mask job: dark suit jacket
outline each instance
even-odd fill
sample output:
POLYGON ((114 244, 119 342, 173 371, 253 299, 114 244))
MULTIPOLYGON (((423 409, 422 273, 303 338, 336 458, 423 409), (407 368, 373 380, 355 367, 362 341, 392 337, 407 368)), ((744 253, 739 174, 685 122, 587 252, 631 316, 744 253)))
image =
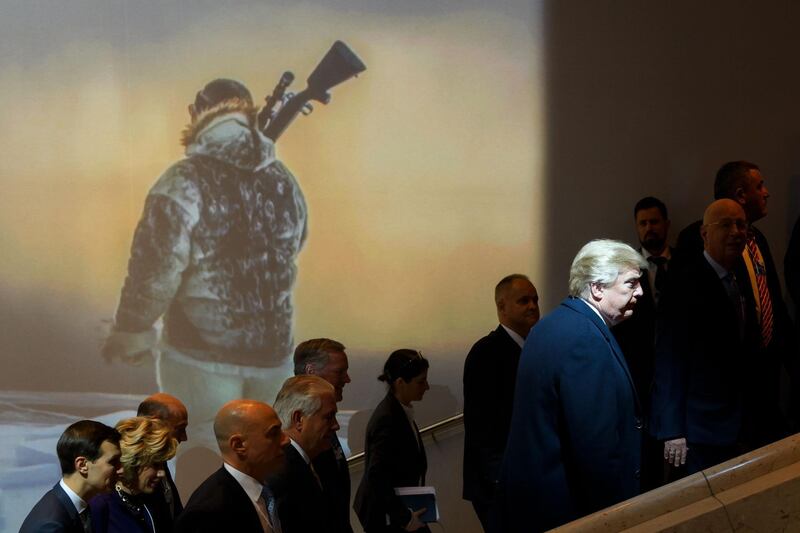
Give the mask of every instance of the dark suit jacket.
POLYGON ((164 479, 161 486, 151 494, 147 495, 142 495, 142 499, 151 511, 153 516, 157 531, 171 531, 178 515, 182 512, 183 508, 179 493, 168 468, 165 468, 166 477, 164 479), (164 487, 169 487, 169 495, 171 502, 167 500, 167 493, 164 487))
POLYGON ((57 533, 84 533, 83 526, 75 507, 64 490, 57 484, 43 496, 32 509, 21 526, 20 533, 45 533, 50 532, 57 533))
POLYGON ((753 408, 752 391, 759 381, 757 377, 764 362, 757 357, 760 333, 756 325, 748 282, 739 283, 740 292, 745 301, 745 322, 741 339, 736 310, 721 280, 703 255, 696 255, 684 262, 671 278, 672 286, 661 302, 658 325, 655 378, 651 423, 651 432, 660 440, 684 437, 691 443, 718 446, 731 446, 740 441, 748 407, 753 408))
POLYGON ((607 325, 582 299, 568 298, 534 327, 526 339, 519 365, 511 428, 501 473, 497 512, 499 531, 527 533, 549 529, 638 494, 642 422, 633 383, 623 355, 607 325))
MULTIPOLYGON (((616 325, 612 330, 619 345, 624 355, 632 377, 645 415, 649 415, 650 399, 653 381, 654 365, 656 318, 656 304, 652 288, 649 282, 649 270, 644 270, 641 277, 642 297, 638 300, 632 317, 616 325)), ((670 256, 674 256, 673 250, 670 256)))
MULTIPOLYGON (((147 513, 143 511, 140 518, 135 515, 121 500, 116 491, 96 496, 89 503, 91 514, 92 533, 152 533, 154 527, 147 513)), ((163 529, 156 528, 156 533, 168 532, 172 531, 171 526, 163 529)), ((152 509, 148 505, 147 510, 152 513, 152 509)))
POLYGON ((263 529, 257 513, 253 504, 242 487, 222 466, 201 484, 194 492, 185 507, 183 513, 179 516, 174 529, 175 533, 216 533, 224 531, 235 531, 239 533, 263 533, 263 529))
POLYGON ((521 348, 499 324, 496 329, 475 343, 466 358, 463 377, 464 391, 464 429, 463 497, 468 500, 485 503, 492 503, 499 476, 500 468, 510 426, 517 372, 521 348))
POLYGON ((350 521, 350 504, 351 484, 347 460, 339 442, 338 437, 334 435, 331 448, 320 453, 312 462, 316 471, 322 482, 326 501, 331 519, 331 529, 337 533, 353 533, 350 521))
MULTIPOLYGON (((751 226, 754 237, 765 263, 767 278, 767 283, 773 307, 774 325, 772 343, 766 348, 775 351, 774 358, 784 362, 788 369, 794 365, 793 342, 791 337, 792 325, 782 294, 781 283, 766 237, 755 226, 751 226)), ((689 263, 692 257, 701 256, 703 251, 703 244, 699 232, 702 221, 697 221, 686 228, 679 234, 677 251, 681 261, 685 260, 689 263)), ((749 278, 746 274, 746 267, 743 262, 737 267, 736 275, 743 287, 752 293, 749 278)))
MULTIPOLYGON (((767 240, 757 227, 752 226, 751 229, 764 260, 768 287, 773 307, 773 331, 772 340, 768 346, 764 348, 759 345, 755 349, 759 350, 758 363, 749 371, 758 374, 752 376, 751 382, 761 389, 755 393, 755 401, 762 403, 769 416, 778 417, 770 420, 771 429, 762 424, 763 434, 756 436, 755 440, 759 446, 785 436, 787 423, 773 406, 780 405, 780 386, 781 364, 791 379, 793 389, 800 390, 800 368, 798 368, 796 340, 793 331, 793 326, 783 298, 780 280, 767 240)), ((692 259, 702 255, 703 245, 699 233, 701 221, 697 221, 683 230, 678 239, 678 254, 681 262, 691 265, 692 259)), ((754 292, 744 261, 738 264, 735 272, 748 304, 755 314, 754 292)), ((791 405, 786 407, 798 414, 798 405, 791 405)))
POLYGON ((399 401, 389 392, 376 408, 368 422, 365 446, 365 462, 364 473, 354 501, 354 508, 365 531, 381 531, 386 529, 386 515, 389 514, 391 525, 403 528, 411 520, 411 513, 393 491, 395 487, 423 485, 427 466, 425 450, 418 432, 413 430, 399 401))
POLYGON ((286 462, 283 472, 269 479, 268 484, 277 500, 279 516, 283 533, 297 533, 316 532, 325 533, 333 531, 332 522, 322 489, 314 476, 311 469, 296 449, 289 443, 284 449, 286 462))

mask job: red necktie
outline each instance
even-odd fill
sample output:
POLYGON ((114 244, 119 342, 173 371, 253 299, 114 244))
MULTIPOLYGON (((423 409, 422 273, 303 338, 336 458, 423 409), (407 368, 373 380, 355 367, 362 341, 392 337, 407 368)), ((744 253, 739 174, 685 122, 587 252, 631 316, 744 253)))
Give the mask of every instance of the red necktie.
POLYGON ((765 266, 754 237, 750 237, 747 241, 747 249, 754 268, 758 291, 761 313, 761 334, 762 346, 767 347, 772 340, 773 326, 773 315, 772 304, 767 281, 765 266))

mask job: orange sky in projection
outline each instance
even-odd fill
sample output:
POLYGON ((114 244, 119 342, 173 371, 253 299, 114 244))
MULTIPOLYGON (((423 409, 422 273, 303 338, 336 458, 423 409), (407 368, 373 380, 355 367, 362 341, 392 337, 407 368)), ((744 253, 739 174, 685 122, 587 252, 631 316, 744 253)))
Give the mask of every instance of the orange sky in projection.
POLYGON ((102 313, 112 314, 124 276, 131 237, 149 187, 166 167, 182 155, 177 137, 187 118, 186 105, 197 89, 214 76, 241 78, 260 99, 272 87, 284 69, 293 69, 296 91, 333 41, 344 39, 368 65, 367 73, 334 89, 332 103, 295 122, 278 144, 278 154, 298 177, 309 205, 310 234, 299 260, 299 280, 295 291, 296 337, 328 336, 352 339, 347 345, 369 349, 402 344, 444 346, 456 339, 470 338, 492 326, 491 289, 499 277, 512 271, 541 272, 535 245, 539 228, 543 111, 540 107, 538 46, 529 23, 477 10, 434 19, 334 13, 306 6, 268 14, 215 12, 205 23, 182 29, 158 45, 133 43, 123 52, 102 42, 74 42, 31 63, 0 71, 0 93, 7 104, 1 113, 0 244, 5 252, 0 271, 4 283, 76 294, 91 301, 102 313), (303 28, 301 39, 294 26, 279 23, 290 19, 303 28))

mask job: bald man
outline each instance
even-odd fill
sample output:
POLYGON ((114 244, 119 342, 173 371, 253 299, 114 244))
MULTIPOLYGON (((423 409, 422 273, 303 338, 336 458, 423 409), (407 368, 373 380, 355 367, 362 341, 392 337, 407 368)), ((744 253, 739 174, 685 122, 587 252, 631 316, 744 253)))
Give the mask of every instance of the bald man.
POLYGON ((521 350, 529 331, 539 319, 538 292, 530 280, 523 274, 510 274, 499 281, 495 288, 494 297, 499 324, 496 329, 475 343, 466 357, 463 376, 464 392, 464 423, 465 429, 463 475, 463 497, 471 502, 484 530, 488 530, 489 510, 493 502, 503 455, 510 427, 517 371, 521 350))
MULTIPOLYGON (((172 436, 180 443, 187 441, 188 412, 185 406, 177 397, 164 393, 156 393, 144 399, 138 407, 137 416, 144 416, 156 418, 168 424, 172 430, 172 436)), ((143 498, 152 512, 155 525, 157 530, 168 531, 172 529, 175 519, 183 510, 182 501, 169 469, 165 469, 165 480, 160 485, 160 489, 150 494, 144 494, 143 498)))
POLYGON ((176 521, 175 532, 209 533, 223 531, 235 531, 239 533, 279 533, 280 528, 269 489, 262 484, 265 479, 282 467, 284 459, 283 447, 288 444, 288 437, 282 432, 280 420, 274 410, 267 404, 253 400, 241 399, 226 403, 219 411, 214 420, 214 431, 223 461, 223 466, 202 483, 191 496, 184 511, 176 521))
POLYGON ((722 199, 714 202, 706 209, 701 230, 704 246, 704 253, 682 263, 664 296, 662 313, 658 325, 651 431, 657 439, 664 440, 664 459, 675 466, 686 463, 688 473, 693 473, 725 461, 760 445, 759 436, 774 429, 777 405, 766 405, 756 392, 766 387, 765 361, 760 358, 760 329, 755 315, 748 281, 739 274, 747 238, 748 222, 744 209, 736 200, 722 199))

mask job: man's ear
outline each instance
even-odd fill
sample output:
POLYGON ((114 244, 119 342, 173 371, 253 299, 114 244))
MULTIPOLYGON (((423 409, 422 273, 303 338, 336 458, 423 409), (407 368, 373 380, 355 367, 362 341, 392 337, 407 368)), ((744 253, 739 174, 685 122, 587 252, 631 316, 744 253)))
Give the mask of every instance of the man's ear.
POLYGON ((241 434, 235 433, 229 437, 228 443, 231 450, 235 452, 237 455, 241 455, 245 453, 247 448, 245 442, 245 438, 241 434))
POLYGON ((744 187, 737 187, 734 193, 733 199, 741 205, 743 206, 747 204, 747 199, 746 192, 744 187))
POLYGON ((88 466, 89 460, 84 456, 77 456, 74 461, 75 470, 82 475, 88 475, 88 466))
POLYGON ((316 370, 315 366, 311 363, 306 363, 304 367, 304 374, 310 375, 314 375, 316 374, 316 370))
POLYGON ((600 301, 603 296, 605 288, 602 283, 594 282, 589 284, 590 293, 592 297, 595 301, 600 301))
POLYGON ((303 419, 304 417, 302 412, 299 409, 292 412, 291 419, 291 427, 299 432, 303 431, 302 430, 303 424, 303 419))

